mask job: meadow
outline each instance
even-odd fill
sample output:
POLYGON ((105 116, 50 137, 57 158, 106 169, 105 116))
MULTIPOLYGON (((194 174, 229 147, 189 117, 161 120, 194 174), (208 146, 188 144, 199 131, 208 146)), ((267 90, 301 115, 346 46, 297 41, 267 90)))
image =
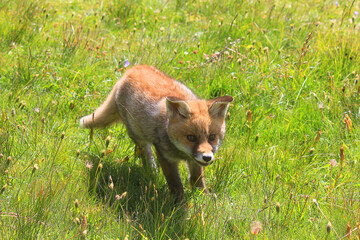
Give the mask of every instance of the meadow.
POLYGON ((360 142, 359 137, 360 107, 359 103, 360 45, 360 4, 356 1, 309 0, 303 1, 169 0, 88 0, 1 0, 0 6, 0 238, 5 239, 341 239, 358 239, 360 235, 360 142), (138 64, 152 65, 191 88, 199 96, 207 99, 228 94, 236 98, 229 108, 226 136, 213 164, 205 170, 206 183, 211 193, 206 194, 189 186, 185 165, 181 170, 187 201, 181 205, 173 205, 161 169, 157 175, 144 168, 122 124, 94 131, 79 128, 79 118, 94 111, 105 98, 116 81, 128 68, 138 64))

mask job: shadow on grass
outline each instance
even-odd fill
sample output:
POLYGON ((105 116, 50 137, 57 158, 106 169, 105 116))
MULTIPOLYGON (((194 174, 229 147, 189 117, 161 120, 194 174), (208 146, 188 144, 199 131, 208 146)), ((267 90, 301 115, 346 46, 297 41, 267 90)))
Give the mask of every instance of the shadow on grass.
POLYGON ((110 160, 102 161, 96 157, 90 157, 92 166, 89 173, 88 179, 89 193, 97 197, 101 202, 106 204, 113 213, 120 218, 126 218, 138 231, 141 235, 146 232, 157 239, 165 237, 168 238, 178 238, 184 235, 186 208, 186 203, 177 205, 174 204, 174 200, 169 194, 166 183, 159 168, 157 174, 150 168, 146 168, 138 165, 133 161, 118 161, 110 160))

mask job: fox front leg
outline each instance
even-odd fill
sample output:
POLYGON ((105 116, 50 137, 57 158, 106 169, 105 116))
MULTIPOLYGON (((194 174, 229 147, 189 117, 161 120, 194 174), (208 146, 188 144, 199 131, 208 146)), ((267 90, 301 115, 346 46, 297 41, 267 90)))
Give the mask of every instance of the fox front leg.
POLYGON ((178 167, 178 163, 174 162, 170 162, 160 154, 158 153, 157 152, 158 159, 162 169, 164 175, 167 181, 170 190, 170 194, 175 197, 175 199, 176 203, 177 203, 181 202, 184 198, 184 191, 180 176, 178 167))
POLYGON ((191 185, 197 187, 198 187, 204 190, 204 192, 208 193, 208 191, 206 187, 203 172, 204 174, 204 168, 193 162, 188 162, 189 174, 189 180, 191 185))

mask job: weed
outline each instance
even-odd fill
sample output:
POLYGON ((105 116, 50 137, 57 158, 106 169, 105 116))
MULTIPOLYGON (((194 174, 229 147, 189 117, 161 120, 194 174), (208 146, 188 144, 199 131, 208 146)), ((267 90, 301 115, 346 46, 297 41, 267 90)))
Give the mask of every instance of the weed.
MULTIPOLYGON (((252 1, 149 1, 46 1, 5 0, 0 2, 0 145, 0 231, 5 239, 65 238, 112 239, 302 239, 307 236, 317 239, 355 238, 359 233, 359 108, 359 4, 355 1, 278 1, 274 2, 252 1), (117 125, 107 129, 87 132, 77 126, 79 118, 98 107, 118 78, 122 76, 127 68, 137 64, 153 65, 187 85, 202 98, 210 98, 226 94, 234 96, 236 100, 229 109, 226 137, 213 165, 205 169, 204 173, 210 195, 185 185, 187 203, 174 207, 162 174, 155 174, 143 167, 123 126, 117 125)), ((181 165, 181 178, 187 179, 185 166, 181 165)))

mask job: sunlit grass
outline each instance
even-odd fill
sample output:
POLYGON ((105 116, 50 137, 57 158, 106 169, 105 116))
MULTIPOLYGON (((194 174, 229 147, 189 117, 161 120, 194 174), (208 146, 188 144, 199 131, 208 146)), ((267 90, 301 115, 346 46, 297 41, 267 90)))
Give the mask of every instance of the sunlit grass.
POLYGON ((62 238, 117 239, 250 239, 254 238, 275 239, 335 239, 359 236, 359 123, 359 4, 354 1, 278 1, 274 2, 246 1, 53 1, 0 1, 0 228, 3 239, 57 239, 62 238), (205 170, 206 182, 212 194, 207 195, 189 186, 185 167, 180 168, 187 198, 185 205, 174 207, 161 171, 157 175, 142 167, 124 127, 120 125, 92 132, 78 128, 79 118, 93 111, 104 99, 117 79, 130 67, 137 64, 153 65, 182 82, 204 99, 228 94, 236 98, 229 111, 226 137, 213 165, 205 170))

